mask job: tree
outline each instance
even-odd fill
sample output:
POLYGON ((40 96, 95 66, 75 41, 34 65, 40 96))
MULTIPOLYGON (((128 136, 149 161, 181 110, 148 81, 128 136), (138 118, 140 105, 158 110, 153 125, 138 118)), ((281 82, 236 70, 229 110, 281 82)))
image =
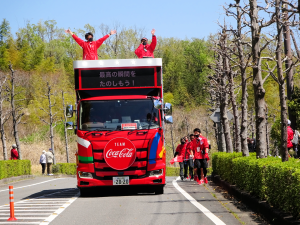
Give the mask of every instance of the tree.
POLYGON ((258 12, 264 8, 257 6, 257 0, 249 0, 250 10, 249 14, 251 22, 249 25, 251 29, 252 53, 252 65, 253 79, 253 83, 255 102, 256 139, 256 152, 258 157, 263 158, 267 156, 266 147, 266 128, 265 130, 266 122, 266 107, 265 94, 266 92, 263 85, 266 80, 266 76, 264 79, 262 78, 261 63, 261 54, 262 52, 272 40, 266 40, 265 45, 261 46, 261 34, 262 28, 266 27, 270 25, 274 22, 274 15, 272 15, 270 20, 264 23, 259 20, 258 12))
POLYGON ((234 36, 233 42, 237 50, 237 54, 233 51, 236 56, 238 61, 235 65, 239 67, 239 72, 241 76, 242 95, 241 100, 241 126, 240 130, 241 146, 241 151, 243 152, 243 156, 249 156, 249 153, 247 139, 247 132, 248 122, 247 118, 248 114, 248 102, 247 104, 248 98, 247 83, 249 76, 247 79, 247 73, 246 71, 249 65, 251 55, 250 52, 244 51, 244 47, 249 45, 249 43, 246 39, 246 35, 242 33, 244 26, 242 26, 242 17, 245 16, 247 10, 247 6, 241 7, 240 4, 240 0, 235 0, 236 4, 230 5, 228 9, 225 9, 227 15, 234 17, 237 23, 236 29, 231 29, 231 31, 234 36), (236 8, 236 13, 234 13, 229 10, 232 7, 236 8))
POLYGON ((12 67, 12 63, 11 65, 10 63, 9 68, 11 72, 10 83, 10 88, 8 88, 8 89, 10 93, 10 98, 11 110, 13 126, 13 132, 19 155, 19 159, 22 159, 22 153, 20 144, 19 135, 18 126, 21 122, 22 117, 24 116, 23 109, 24 108, 17 104, 16 105, 16 101, 25 100, 23 99, 18 99, 16 98, 18 94, 21 94, 19 92, 15 92, 15 88, 19 86, 17 85, 16 84, 16 76, 15 72, 12 67))
POLYGON ((6 37, 8 36, 10 32, 10 29, 9 22, 5 19, 4 18, 0 26, 0 45, 4 42, 6 37))
MULTIPOLYGON (((56 105, 55 101, 54 103, 52 103, 51 96, 53 96, 52 89, 52 88, 48 81, 47 84, 47 93, 43 96, 42 97, 46 96, 46 97, 48 101, 48 109, 44 109, 43 107, 40 107, 40 111, 41 110, 49 117, 49 121, 47 121, 44 119, 40 117, 40 120, 49 125, 50 133, 50 137, 51 149, 53 150, 53 154, 55 153, 54 144, 54 134, 53 129, 56 127, 57 123, 57 112, 55 113, 53 113, 53 109, 52 108, 56 105)), ((54 164, 56 163, 55 156, 54 158, 54 164)))
POLYGON ((61 118, 62 122, 63 120, 64 126, 64 131, 65 143, 66 151, 67 163, 69 163, 69 151, 68 142, 67 129, 66 124, 67 120, 66 113, 66 109, 64 95, 64 91, 62 91, 62 102, 64 118, 61 118))
POLYGON ((4 107, 4 102, 8 100, 9 96, 9 92, 7 90, 6 85, 7 79, 7 75, 3 74, 1 74, 0 81, 0 127, 1 139, 3 151, 3 156, 4 160, 6 160, 8 159, 6 141, 6 135, 4 127, 5 123, 7 122, 11 115, 11 114, 10 110, 5 110, 4 107))

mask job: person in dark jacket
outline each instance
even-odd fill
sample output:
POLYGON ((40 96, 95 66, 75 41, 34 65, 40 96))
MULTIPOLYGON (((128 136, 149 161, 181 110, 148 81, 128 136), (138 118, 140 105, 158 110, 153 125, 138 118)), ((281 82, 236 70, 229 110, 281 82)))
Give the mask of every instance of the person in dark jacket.
POLYGON ((152 29, 151 33, 152 35, 152 41, 150 45, 148 43, 148 39, 144 37, 144 38, 141 39, 141 42, 139 46, 135 51, 135 55, 136 54, 138 58, 154 58, 154 54, 153 53, 155 49, 157 42, 155 34, 155 29, 152 29))
POLYGON ((83 60, 97 60, 98 58, 97 50, 108 37, 116 33, 116 30, 111 30, 110 33, 99 39, 97 41, 93 41, 93 34, 90 32, 86 33, 85 36, 86 41, 83 40, 76 36, 76 35, 72 33, 70 29, 66 30, 65 31, 65 32, 71 34, 75 41, 82 47, 83 51, 83 60))

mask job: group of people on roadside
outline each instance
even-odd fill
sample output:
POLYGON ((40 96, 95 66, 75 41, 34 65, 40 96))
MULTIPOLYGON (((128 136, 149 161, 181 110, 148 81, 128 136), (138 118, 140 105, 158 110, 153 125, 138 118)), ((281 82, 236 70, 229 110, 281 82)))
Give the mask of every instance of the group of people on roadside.
POLYGON ((47 167, 47 174, 48 176, 52 176, 53 175, 52 172, 52 166, 54 159, 54 154, 52 149, 50 148, 48 152, 47 152, 44 150, 42 151, 42 155, 40 157, 40 163, 42 167, 42 175, 45 175, 45 170, 47 167))
POLYGON ((175 152, 174 157, 179 156, 183 157, 183 162, 179 162, 180 166, 180 174, 181 180, 189 179, 187 173, 189 169, 189 176, 191 181, 196 180, 199 184, 208 183, 207 177, 207 172, 209 156, 208 153, 210 146, 207 138, 203 137, 199 128, 195 128, 194 133, 189 135, 189 138, 185 137, 181 138, 181 144, 178 145, 175 152))
MULTIPOLYGON (((41 154, 39 163, 41 164, 42 168, 42 175, 45 175, 45 171, 47 167, 47 175, 51 176, 53 175, 51 171, 52 171, 52 166, 54 158, 54 154, 52 149, 50 148, 48 152, 47 153, 44 149, 42 152, 42 156, 41 154)), ((19 154, 17 149, 17 145, 15 144, 12 145, 11 154, 11 160, 18 160, 19 158, 19 154)))
MULTIPOLYGON (((82 47, 83 51, 83 60, 98 60, 98 56, 97 51, 98 49, 106 39, 110 37, 111 35, 116 34, 116 30, 111 30, 110 33, 99 39, 95 41, 94 42, 93 35, 91 32, 86 33, 85 36, 85 41, 76 36, 70 29, 64 31, 67 32, 65 33, 71 34, 74 40, 82 47)), ((155 33, 155 29, 151 29, 152 39, 151 44, 148 44, 148 39, 145 37, 142 38, 139 46, 135 51, 136 56, 139 58, 154 58, 154 54, 153 53, 155 49, 157 41, 156 38, 155 33)))

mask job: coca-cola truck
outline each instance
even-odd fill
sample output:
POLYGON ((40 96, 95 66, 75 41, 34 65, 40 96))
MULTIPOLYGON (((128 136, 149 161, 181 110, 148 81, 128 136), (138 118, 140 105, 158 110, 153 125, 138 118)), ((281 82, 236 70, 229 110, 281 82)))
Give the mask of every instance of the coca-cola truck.
POLYGON ((77 136, 78 150, 76 154, 77 158, 77 185, 82 196, 86 195, 91 187, 115 186, 122 185, 149 187, 157 194, 163 194, 165 182, 166 164, 166 151, 164 145, 164 122, 173 122, 171 104, 163 102, 162 58, 146 58, 144 59, 91 60, 74 61, 76 101, 75 108, 71 105, 67 106, 67 116, 72 117, 74 111, 76 116, 75 123, 67 122, 68 129, 74 129, 77 136))

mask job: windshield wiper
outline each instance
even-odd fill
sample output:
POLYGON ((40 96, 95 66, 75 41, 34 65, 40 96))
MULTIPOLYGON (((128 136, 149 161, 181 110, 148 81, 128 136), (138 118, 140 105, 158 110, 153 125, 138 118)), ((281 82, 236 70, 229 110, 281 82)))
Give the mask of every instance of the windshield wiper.
POLYGON ((109 129, 107 128, 103 128, 101 129, 99 128, 92 131, 90 131, 84 134, 87 135, 93 132, 100 131, 105 131, 109 129))

